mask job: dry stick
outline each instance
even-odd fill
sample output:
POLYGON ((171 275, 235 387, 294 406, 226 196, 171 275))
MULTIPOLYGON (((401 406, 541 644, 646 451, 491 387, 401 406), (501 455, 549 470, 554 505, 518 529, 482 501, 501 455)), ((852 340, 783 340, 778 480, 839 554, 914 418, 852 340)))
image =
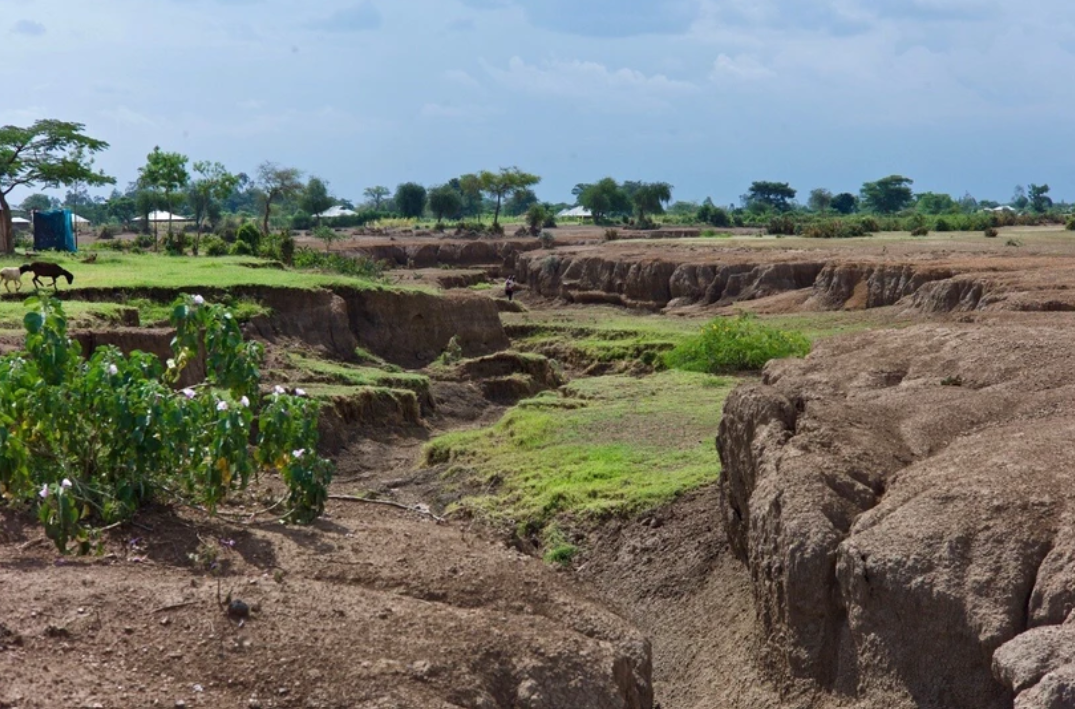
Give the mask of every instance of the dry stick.
POLYGON ((387 506, 414 512, 430 517, 438 523, 445 523, 446 519, 415 506, 410 506, 390 501, 373 499, 344 495, 329 495, 328 499, 333 500, 371 504, 387 506))
POLYGON ((154 614, 173 610, 194 605, 199 602, 195 600, 193 601, 189 601, 163 606, 156 609, 150 613, 154 614))

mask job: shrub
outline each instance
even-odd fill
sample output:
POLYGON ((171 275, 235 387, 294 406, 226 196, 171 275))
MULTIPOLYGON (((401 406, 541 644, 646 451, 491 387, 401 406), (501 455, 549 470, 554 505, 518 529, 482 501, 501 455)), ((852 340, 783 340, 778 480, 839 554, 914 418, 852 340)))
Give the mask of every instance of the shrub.
POLYGON ((318 226, 312 231, 312 236, 324 242, 325 244, 326 251, 329 251, 331 244, 336 241, 343 239, 344 235, 329 227, 325 226, 318 226))
POLYGON ((766 228, 767 233, 773 235, 792 235, 796 234, 796 225, 795 220, 791 217, 786 215, 782 215, 771 218, 766 228))
POLYGON ((1065 226, 1066 230, 1075 231, 1075 217, 1070 217, 1067 221, 1065 226))
POLYGON ((863 216, 858 221, 864 231, 870 233, 875 233, 881 230, 880 224, 876 218, 872 216, 863 216))
POLYGON ((247 222, 240 227, 236 234, 236 244, 240 243, 244 243, 248 246, 247 255, 257 255, 260 249, 262 235, 259 229, 252 223, 247 222))
POLYGON ((99 230, 97 236, 98 240, 110 240, 114 239, 116 235, 112 227, 108 225, 103 225, 99 230))
POLYGON ((166 252, 170 255, 184 255, 187 243, 187 238, 185 233, 181 231, 167 234, 165 238, 164 244, 166 252))
POLYGON ((333 253, 326 253, 303 247, 294 251, 293 263, 296 268, 321 270, 360 278, 377 279, 382 277, 385 267, 384 262, 378 262, 363 256, 351 257, 333 253))
POLYGON ((816 222, 807 226, 803 231, 803 236, 807 238, 851 238, 865 236, 867 233, 860 222, 855 220, 830 219, 816 222))
POLYGON ((551 249, 555 247, 555 238, 553 234, 547 231, 542 231, 538 238, 543 249, 551 249))
POLYGON ((309 230, 313 228, 315 224, 311 215, 301 210, 292 215, 290 225, 291 229, 300 230, 309 230))
POLYGON ((202 248, 206 256, 217 257, 227 255, 228 251, 228 245, 223 239, 215 235, 210 235, 205 237, 202 243, 202 248))
POLYGON ((155 356, 137 351, 126 356, 116 347, 99 347, 88 360, 82 358, 79 344, 67 337, 67 323, 59 302, 48 297, 27 299, 25 350, 0 357, 0 405, 5 417, 0 450, 0 486, 6 491, 0 503, 35 509, 47 535, 61 551, 90 552, 97 527, 129 520, 142 504, 155 500, 178 500, 205 506, 211 514, 232 492, 243 489, 258 470, 279 471, 286 487, 285 520, 308 524, 322 513, 331 474, 330 464, 316 455, 318 403, 279 392, 262 401, 259 395, 259 366, 264 354, 261 344, 243 341, 239 323, 224 306, 206 304, 200 297, 184 296, 173 305, 171 321, 176 330, 172 358, 165 369, 155 356), (187 364, 204 352, 208 370, 206 384, 178 392, 172 388, 187 364), (256 419, 256 446, 250 446, 256 419))
POLYGON ((722 227, 726 228, 732 226, 732 220, 727 211, 706 201, 699 209, 697 213, 697 220, 702 223, 708 224, 715 227, 722 227))
POLYGON ((999 235, 999 231, 994 227, 990 226, 984 230, 984 236, 987 238, 995 238, 999 235))
POLYGON ((704 326, 699 334, 688 339, 664 355, 664 362, 668 367, 689 371, 715 374, 738 371, 759 370, 771 359, 806 356, 810 350, 809 340, 798 332, 785 332, 762 323, 747 314, 737 317, 717 318, 704 326))
POLYGON ((242 240, 238 240, 231 246, 231 254, 237 256, 252 256, 256 255, 249 243, 242 240))
POLYGON ((952 227, 950 223, 943 217, 938 217, 935 222, 934 230, 938 232, 947 232, 952 231, 952 227))
POLYGON ((463 351, 457 337, 453 335, 448 342, 444 351, 438 358, 437 362, 444 365, 448 365, 460 362, 463 358, 463 351))
POLYGON ((289 229, 281 234, 279 242, 279 259, 289 266, 293 265, 296 246, 295 238, 289 229))
POLYGON ((914 227, 910 232, 910 235, 914 237, 923 237, 929 235, 929 230, 924 226, 914 227))
POLYGON ((148 234, 139 234, 134 238, 133 244, 135 248, 146 249, 152 248, 155 243, 153 237, 148 234))
POLYGON ((538 234, 540 230, 545 224, 546 220, 549 215, 549 210, 539 203, 535 203, 530 206, 526 214, 526 222, 532 234, 538 234))
POLYGON ((603 237, 603 241, 615 241, 619 239, 619 234, 618 230, 609 228, 605 230, 603 237))

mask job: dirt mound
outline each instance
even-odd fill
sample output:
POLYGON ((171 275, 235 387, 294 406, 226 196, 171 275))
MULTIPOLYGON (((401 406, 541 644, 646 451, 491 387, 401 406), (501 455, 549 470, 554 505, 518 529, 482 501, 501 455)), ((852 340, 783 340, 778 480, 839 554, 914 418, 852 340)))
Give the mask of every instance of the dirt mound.
POLYGON ((904 706, 1011 707, 1014 693, 1022 691, 1020 706, 1052 706, 1028 699, 1032 696, 1060 696, 1072 689, 1061 680, 1071 674, 1066 657, 1048 651, 1053 638, 1027 630, 1063 624, 1075 603, 1075 545, 1069 510, 1075 498, 1070 464, 1075 436, 1075 335, 1069 327, 993 326, 976 328, 924 326, 825 341, 808 360, 771 363, 761 384, 742 387, 728 399, 718 441, 725 472, 721 485, 721 507, 731 548, 750 570, 757 619, 768 642, 764 657, 776 677, 809 678, 821 687, 849 697, 883 697, 904 706), (1033 689, 1043 676, 1052 677, 1047 688, 1033 689))
POLYGON ((602 608, 566 578, 515 551, 493 545, 457 527, 436 525, 404 511, 351 503, 331 503, 331 516, 309 531, 273 524, 230 526, 164 512, 142 516, 128 534, 115 536, 103 558, 58 560, 18 518, 0 517, 0 677, 0 705, 29 709, 65 706, 364 707, 497 707, 645 709, 652 707, 649 644, 625 622, 602 608), (188 555, 215 563, 221 575, 220 592, 244 603, 229 617, 218 601, 217 581, 193 565, 188 555), (140 527, 155 530, 144 539, 140 527))

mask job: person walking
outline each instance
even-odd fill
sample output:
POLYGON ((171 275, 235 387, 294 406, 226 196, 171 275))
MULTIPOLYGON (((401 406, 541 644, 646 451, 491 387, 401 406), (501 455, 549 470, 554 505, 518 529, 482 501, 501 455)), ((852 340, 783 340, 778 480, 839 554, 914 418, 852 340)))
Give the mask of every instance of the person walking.
POLYGON ((516 284, 513 276, 509 276, 504 285, 505 294, 510 303, 513 299, 513 295, 516 289, 516 284))

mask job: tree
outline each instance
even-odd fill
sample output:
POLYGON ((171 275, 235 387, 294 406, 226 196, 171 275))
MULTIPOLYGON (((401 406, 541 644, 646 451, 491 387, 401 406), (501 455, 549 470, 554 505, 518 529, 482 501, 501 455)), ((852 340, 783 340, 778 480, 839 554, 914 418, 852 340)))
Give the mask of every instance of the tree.
POLYGON ((420 218, 424 212, 427 195, 427 191, 422 185, 412 182, 407 182, 397 186, 394 198, 397 211, 405 218, 420 218))
POLYGON ((117 190, 113 190, 112 194, 105 204, 105 210, 108 217, 116 220, 123 224, 124 228, 129 228, 131 222, 137 215, 138 211, 135 199, 127 195, 121 193, 117 190))
POLYGON ((662 206, 671 200, 672 185, 664 182, 656 182, 654 183, 642 183, 635 189, 631 199, 637 213, 639 222, 644 223, 647 219, 646 214, 662 214, 664 210, 662 206))
POLYGON ((579 203, 592 213, 595 223, 599 223, 612 214, 627 214, 630 209, 630 200, 616 181, 609 176, 587 187, 584 192, 579 195, 579 203))
POLYGON ((482 211, 482 190, 480 178, 475 174, 464 174, 458 180, 454 180, 449 183, 457 182, 459 191, 463 197, 463 211, 465 216, 476 216, 480 223, 482 211))
POLYGON ((834 196, 831 203, 831 207, 837 212, 844 215, 849 215, 854 213, 858 210, 859 202, 858 198, 853 194, 845 192, 834 196))
POLYGON ((461 194, 449 185, 444 185, 434 188, 429 192, 428 201, 430 212, 436 217, 438 225, 442 223, 444 218, 455 219, 460 218, 463 207, 463 199, 461 194))
POLYGON ((1053 205, 1053 201, 1047 195, 1050 190, 1049 184, 1040 185, 1030 184, 1028 187, 1027 196, 1031 210, 1038 213, 1047 212, 1053 205))
POLYGON ((591 183, 578 183, 572 188, 571 194, 577 198, 590 187, 591 187, 591 183))
POLYGON ((53 188, 75 184, 101 185, 114 183, 114 179, 94 169, 92 155, 109 148, 106 142, 88 137, 83 132, 84 124, 47 119, 38 121, 26 128, 9 125, 0 127, 0 253, 14 253, 14 238, 11 209, 6 197, 16 188, 36 185, 46 188, 53 188))
POLYGON ((234 191, 239 181, 238 177, 229 173, 220 162, 197 161, 193 165, 193 170, 200 176, 192 182, 188 194, 189 205, 192 209, 196 228, 196 234, 192 253, 198 256, 202 222, 216 207, 234 191))
POLYGON ((22 211, 29 213, 35 211, 47 211, 58 207, 59 203, 56 199, 41 193, 35 193, 26 198, 22 203, 20 207, 22 211))
POLYGON ((790 201, 795 198, 797 191, 787 183, 783 183, 768 181, 756 181, 751 184, 745 199, 748 207, 754 205, 764 205, 779 211, 786 211, 791 208, 790 201))
MULTIPOLYGON (((147 155, 147 163, 140 170, 140 182, 147 188, 156 190, 163 195, 163 201, 169 213, 168 228, 168 233, 172 234, 172 221, 171 214, 174 208, 173 195, 187 184, 189 180, 189 175, 186 169, 188 157, 179 153, 163 152, 157 145, 152 152, 147 155)), ((158 249, 155 237, 154 239, 154 250, 158 249)))
POLYGON ((1029 204, 1029 200, 1027 196, 1025 188, 1021 185, 1017 185, 1014 189, 1013 195, 1011 199, 1011 206, 1018 210, 1023 210, 1027 208, 1029 204))
POLYGON ((259 191, 259 196, 263 211, 262 232, 267 238, 269 234, 269 220, 273 204, 286 199, 292 199, 302 191, 301 172, 295 168, 282 167, 272 162, 264 162, 258 168, 256 183, 259 191))
POLYGON ((936 215, 951 213, 959 211, 959 206, 951 196, 945 193, 924 192, 916 196, 916 210, 921 213, 925 214, 936 215))
POLYGON ((697 213, 696 218, 699 222, 708 224, 718 227, 730 227, 733 223, 728 213, 723 209, 715 206, 711 198, 707 197, 703 202, 697 213))
POLYGON ((892 214, 903 210, 913 202, 912 179, 899 175, 891 175, 874 182, 864 183, 861 190, 862 201, 869 210, 882 214, 892 214))
POLYGON ((312 234, 315 238, 322 240, 325 244, 326 248, 326 252, 330 251, 331 243, 344 238, 344 235, 327 226, 319 225, 313 229, 312 234))
POLYGON ((519 216, 527 212, 530 207, 535 204, 539 204, 540 200, 532 189, 526 188, 514 192, 508 200, 505 206, 505 212, 512 216, 519 216))
POLYGON ((311 177, 308 182, 304 190, 300 200, 300 208, 312 215, 316 216, 334 206, 336 200, 329 194, 327 183, 317 177, 311 177))
POLYGON ((519 191, 533 186, 539 183, 541 178, 535 175, 522 172, 516 167, 502 168, 498 172, 483 171, 478 174, 478 178, 482 192, 496 201, 493 224, 494 231, 499 227, 498 221, 503 199, 514 194, 519 191))
POLYGON ((970 214, 978 211, 980 207, 978 201, 968 192, 959 200, 958 205, 961 211, 966 214, 970 214))
POLYGON ((386 186, 375 186, 364 189, 364 197, 371 202, 374 210, 380 211, 384 200, 392 193, 386 186))
POLYGON ((832 206, 834 198, 832 192, 824 188, 815 188, 810 193, 808 201, 808 205, 810 209, 816 212, 823 213, 827 212, 832 206))

